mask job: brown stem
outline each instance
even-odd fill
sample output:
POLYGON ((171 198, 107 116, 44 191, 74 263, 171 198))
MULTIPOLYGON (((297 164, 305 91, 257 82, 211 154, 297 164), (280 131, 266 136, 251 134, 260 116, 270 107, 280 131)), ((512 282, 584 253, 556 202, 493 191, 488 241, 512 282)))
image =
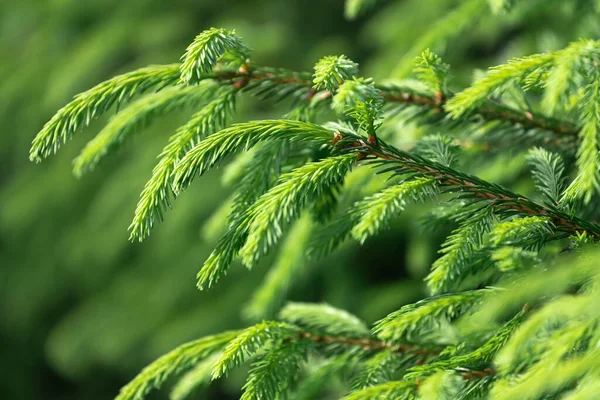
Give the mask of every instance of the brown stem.
MULTIPOLYGON (((538 129, 554 133, 554 134, 573 138, 577 137, 579 130, 572 123, 535 115, 529 111, 523 112, 498 103, 488 102, 474 110, 474 114, 491 121, 497 120, 506 121, 514 124, 518 124, 528 129, 538 129)), ((431 95, 411 92, 400 89, 391 89, 381 88, 385 102, 410 104, 429 109, 435 112, 446 114, 445 105, 452 95, 439 92, 431 95)), ((247 70, 234 72, 230 71, 217 72, 211 78, 218 80, 229 80, 235 85, 241 85, 236 81, 246 79, 250 81, 271 80, 280 84, 296 83, 312 88, 312 81, 295 76, 279 77, 272 73, 260 73, 260 67, 257 67, 258 71, 251 72, 247 70)), ((324 98, 332 97, 330 91, 323 91, 320 95, 324 98)), ((309 98, 315 95, 314 91, 309 91, 309 98)))
POLYGON ((400 353, 410 353, 416 355, 438 355, 440 351, 433 349, 429 349, 407 344, 391 344, 370 339, 360 339, 336 336, 321 336, 312 334, 307 332, 303 332, 298 336, 301 338, 309 339, 318 344, 338 344, 348 346, 355 346, 360 347, 366 350, 391 350, 400 353))
MULTIPOLYGON (((480 186, 477 182, 464 178, 457 177, 445 171, 436 169, 432 167, 419 165, 409 156, 402 156, 388 152, 377 144, 367 143, 359 139, 353 146, 367 150, 360 153, 359 161, 365 159, 370 156, 385 160, 394 161, 400 164, 405 168, 432 177, 437 180, 440 185, 454 187, 463 192, 467 192, 476 197, 490 201, 494 210, 513 210, 526 215, 548 217, 558 230, 572 234, 580 232, 586 232, 593 236, 596 240, 600 240, 600 232, 590 230, 577 222, 566 218, 544 205, 535 202, 524 197, 515 197, 496 193, 480 186)), ((339 136, 337 141, 342 140, 339 136)))
MULTIPOLYGON (((318 344, 335 344, 354 347, 359 347, 365 350, 379 351, 384 350, 390 350, 399 353, 409 353, 414 355, 423 356, 424 358, 418 361, 419 365, 423 364, 428 356, 435 356, 439 355, 439 350, 419 347, 414 345, 402 344, 395 345, 370 339, 362 339, 334 336, 321 336, 312 334, 307 332, 299 333, 299 339, 308 339, 318 344)), ((479 370, 474 370, 463 368, 458 368, 457 371, 465 380, 472 380, 481 379, 495 374, 494 370, 490 368, 479 370)), ((420 381, 418 379, 415 384, 420 385, 420 381)))

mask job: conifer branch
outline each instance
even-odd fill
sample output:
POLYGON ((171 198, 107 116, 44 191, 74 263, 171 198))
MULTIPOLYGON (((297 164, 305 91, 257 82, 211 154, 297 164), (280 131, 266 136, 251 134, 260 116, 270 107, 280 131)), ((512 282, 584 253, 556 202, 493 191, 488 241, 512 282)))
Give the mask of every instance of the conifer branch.
POLYGON ((558 230, 575 236, 579 232, 586 232, 595 238, 600 240, 600 228, 595 225, 574 216, 569 215, 553 206, 543 205, 525 197, 512 192, 498 185, 487 182, 477 177, 459 172, 451 168, 390 146, 382 141, 377 147, 364 142, 356 144, 364 146, 364 151, 368 156, 381 159, 380 165, 394 169, 393 164, 397 164, 397 170, 399 174, 412 172, 427 177, 432 177, 443 187, 459 191, 463 197, 471 198, 488 201, 496 213, 517 213, 526 215, 548 217, 558 230))
POLYGON ((249 267, 255 264, 261 254, 265 254, 280 238, 283 224, 296 218, 304 206, 320 197, 326 187, 342 182, 346 173, 350 171, 352 164, 358 161, 355 154, 334 157, 329 157, 317 162, 306 164, 281 177, 278 184, 258 199, 247 212, 245 217, 250 220, 246 242, 240 251, 240 255, 244 264, 249 267))
MULTIPOLYGON (((502 121, 521 126, 526 129, 537 129, 549 132, 562 137, 575 138, 578 134, 578 128, 569 121, 565 121, 529 111, 519 110, 498 102, 486 100, 472 110, 471 116, 477 116, 488 121, 502 121)), ((451 115, 451 111, 445 105, 453 100, 455 95, 449 92, 443 92, 439 94, 421 92, 412 88, 389 85, 376 85, 381 90, 385 103, 417 106, 437 113, 442 116, 451 115)), ((251 73, 234 71, 219 71, 205 77, 234 84, 246 79, 250 82, 257 81, 268 81, 276 85, 297 84, 311 89, 312 83, 308 74, 282 70, 270 70, 257 65, 252 65, 251 73)), ((318 94, 322 100, 332 96, 331 92, 324 91, 318 94)), ((309 98, 316 95, 310 90, 307 94, 309 98)))
POLYGON ((237 331, 230 331, 196 340, 181 346, 161 357, 147 367, 133 380, 121 389, 120 393, 115 400, 141 400, 151 389, 158 388, 173 374, 178 373, 192 366, 197 362, 221 350, 225 345, 240 333, 237 331))
POLYGON ((144 96, 116 114, 98 135, 86 145, 80 154, 74 161, 74 172, 76 176, 80 176, 88 171, 93 170, 100 160, 135 132, 148 124, 156 117, 182 108, 197 105, 213 95, 214 87, 207 87, 183 87, 177 86, 167 88, 159 92, 144 96))
POLYGON ((388 350, 399 353, 409 353, 415 355, 435 355, 439 354, 439 350, 434 348, 426 348, 415 345, 403 344, 392 344, 381 341, 366 339, 358 339, 339 336, 315 335, 307 332, 303 332, 297 338, 308 339, 317 344, 329 345, 332 344, 360 348, 369 351, 379 351, 388 350))
POLYGON ((331 132, 319 125, 304 122, 288 120, 264 120, 233 125, 210 136, 193 147, 176 165, 173 172, 173 188, 177 193, 189 185, 196 175, 202 175, 213 166, 219 163, 222 159, 238 150, 250 147, 261 141, 283 139, 287 139, 291 141, 303 141, 315 144, 327 144, 331 139, 331 132))
POLYGON ((212 101, 191 117, 190 121, 178 129, 176 133, 169 139, 169 143, 163 150, 159 156, 159 161, 152 172, 152 176, 145 186, 135 211, 135 216, 129 228, 130 234, 130 240, 143 240, 149 233, 157 217, 162 219, 164 211, 171 205, 171 175, 176 163, 194 143, 204 138, 211 132, 224 127, 227 117, 233 113, 235 98, 235 91, 230 88, 226 88, 212 101))
POLYGON ((248 46, 239 38, 235 35, 235 31, 230 31, 223 29, 211 28, 200 33, 189 46, 182 58, 180 83, 194 83, 202 79, 204 75, 210 72, 216 65, 218 60, 227 54, 229 54, 237 58, 240 64, 249 57, 251 52, 248 46))
POLYGON ((80 129, 89 125, 92 120, 99 117, 109 110, 114 104, 119 105, 129 101, 132 97, 152 89, 158 90, 177 83, 179 72, 179 64, 151 66, 120 75, 101 83, 89 90, 78 95, 69 103, 57 112, 38 134, 33 141, 30 153, 30 160, 39 162, 58 150, 60 146, 72 138, 73 134, 80 129))

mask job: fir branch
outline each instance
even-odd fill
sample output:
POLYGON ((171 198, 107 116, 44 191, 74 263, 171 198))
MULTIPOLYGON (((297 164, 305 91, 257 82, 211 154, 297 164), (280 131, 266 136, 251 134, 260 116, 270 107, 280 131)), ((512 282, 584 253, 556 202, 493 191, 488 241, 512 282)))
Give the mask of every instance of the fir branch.
POLYGON ((482 289, 453 294, 436 296, 418 302, 414 304, 409 304, 390 314, 383 319, 375 323, 372 331, 375 336, 387 342, 417 341, 429 333, 437 330, 446 322, 468 313, 481 303, 485 295, 490 293, 490 289, 482 289))
POLYGON ((298 328, 288 324, 277 322, 263 322, 247 328, 241 332, 227 344, 220 359, 214 364, 212 376, 216 379, 226 374, 232 369, 240 365, 249 357, 253 355, 270 341, 288 338, 298 333, 298 328))
POLYGON ((276 399, 287 389, 294 380, 297 374, 299 368, 299 364, 305 357, 306 352, 311 343, 308 341, 295 341, 284 343, 273 349, 251 367, 248 378, 243 388, 243 393, 240 400, 249 400, 276 399))
POLYGON ((159 156, 159 161, 152 171, 152 176, 143 189, 136 209, 134 218, 129 228, 130 234, 130 240, 143 240, 149 233, 157 217, 162 219, 164 213, 171 204, 171 175, 175 165, 178 161, 193 144, 203 139, 215 130, 225 127, 226 120, 233 112, 235 105, 235 91, 230 88, 226 88, 219 93, 217 98, 210 102, 195 114, 191 118, 185 125, 181 126, 171 138, 159 156))
POLYGON ((224 29, 211 28, 211 29, 201 32, 188 47, 185 53, 182 57, 182 61, 180 69, 181 73, 180 83, 195 83, 204 78, 204 75, 210 73, 217 63, 224 55, 229 54, 237 58, 240 64, 248 58, 251 52, 248 46, 239 38, 235 35, 235 31, 231 31, 224 29))
POLYGON ((296 218, 305 206, 319 197, 325 188, 342 181, 357 159, 355 153, 341 156, 326 158, 320 161, 306 164, 281 177, 278 184, 258 199, 247 212, 245 217, 249 220, 248 236, 246 242, 240 251, 240 255, 244 264, 249 267, 256 263, 261 254, 265 254, 281 237, 283 224, 296 218))
POLYGON ((161 357, 147 367, 133 380, 121 389, 120 393, 115 400, 141 400, 150 390, 160 387, 168 377, 192 366, 201 360, 206 358, 219 351, 230 341, 240 333, 239 331, 228 331, 220 334, 199 339, 183 345, 161 357))
POLYGON ((154 118, 184 107, 190 107, 206 101, 214 92, 214 85, 206 87, 174 87, 165 89, 159 92, 144 96, 116 114, 96 137, 87 144, 80 154, 74 161, 74 174, 79 176, 93 169, 100 161, 106 155, 134 133, 151 123, 154 118))
POLYGON ((428 49, 426 49, 420 56, 415 59, 415 65, 414 69, 415 73, 420 80, 431 89, 434 95, 441 104, 444 95, 447 91, 447 83, 450 66, 442 61, 440 57, 428 49))
POLYGON ((345 81, 358 75, 358 65, 349 59, 344 55, 339 56, 328 56, 321 59, 314 67, 315 72, 314 74, 313 85, 314 89, 318 90, 325 89, 333 92, 345 81))
POLYGON ((279 318, 295 325, 307 327, 312 331, 317 331, 323 334, 327 335, 346 336, 352 338, 361 338, 368 337, 369 331, 364 322, 348 312, 335 308, 327 304, 293 303, 289 303, 279 312, 279 318))
POLYGON ((72 138, 73 134, 80 129, 89 125, 92 120, 99 117, 108 111, 114 104, 119 105, 125 103, 135 96, 152 89, 158 90, 176 83, 178 78, 178 64, 160 65, 143 68, 111 78, 87 91, 77 95, 72 101, 58 111, 44 126, 33 141, 30 153, 30 160, 39 162, 58 150, 60 146, 72 138))
POLYGON ((577 74, 577 70, 581 69, 582 59, 599 52, 600 41, 590 40, 580 40, 570 44, 565 48, 555 52, 555 56, 553 62, 553 66, 545 80, 545 90, 541 102, 541 106, 546 114, 551 115, 556 111, 558 107, 566 102, 566 98, 569 92, 569 86, 577 74))
POLYGON ((324 145, 331 141, 333 136, 329 130, 312 123, 288 120, 264 120, 237 124, 213 134, 193 147, 175 166, 173 174, 173 188, 177 193, 189 185, 195 176, 203 174, 227 156, 238 150, 251 147, 257 143, 269 140, 286 139, 294 142, 303 141, 318 145, 324 145))
POLYGON ((462 223, 448 238, 440 251, 443 255, 434 262, 432 266, 432 270, 426 278, 427 285, 432 294, 439 294, 448 291, 455 287, 455 282, 469 272, 469 266, 473 264, 472 254, 482 245, 484 235, 488 232, 494 219, 493 213, 491 208, 486 208, 462 223))
POLYGON ((582 198, 585 203, 589 203, 595 191, 600 191, 600 182, 599 141, 598 137, 600 133, 600 82, 596 79, 585 88, 585 94, 580 102, 580 106, 582 113, 581 117, 583 125, 579 135, 581 141, 577 153, 577 158, 578 176, 565 191, 560 203, 571 202, 582 198))
POLYGON ((352 229, 351 233, 354 238, 362 243, 369 237, 374 235, 384 226, 388 224, 391 219, 404 209, 407 203, 417 203, 433 197, 437 194, 437 187, 433 179, 425 178, 417 178, 417 179, 403 182, 399 184, 391 186, 377 193, 362 200, 353 206, 348 212, 349 215, 343 218, 351 218, 356 214, 356 223, 352 229))
POLYGON ((468 88, 459 93, 447 102, 445 109, 453 119, 458 119, 470 113, 484 102, 488 98, 502 90, 508 83, 520 79, 529 73, 539 68, 545 67, 554 61, 555 57, 555 53, 543 53, 520 58, 516 58, 511 60, 506 64, 490 68, 486 75, 480 80, 468 88))
POLYGON ((549 152, 541 148, 537 147, 529 151, 528 158, 528 162, 532 170, 532 174, 538 189, 550 202, 550 204, 558 204, 560 197, 565 185, 564 178, 564 164, 562 158, 557 154, 549 152))

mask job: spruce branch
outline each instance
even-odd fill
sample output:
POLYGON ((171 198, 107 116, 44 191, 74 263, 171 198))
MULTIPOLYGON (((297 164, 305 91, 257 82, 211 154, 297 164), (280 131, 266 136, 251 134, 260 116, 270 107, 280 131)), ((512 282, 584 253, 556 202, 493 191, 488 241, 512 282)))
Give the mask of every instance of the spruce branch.
POLYGON ((228 117, 233 114, 235 103, 235 91, 230 88, 225 88, 218 93, 216 98, 191 117, 187 123, 179 128, 171 138, 159 156, 159 161, 152 171, 152 176, 143 189, 136 209, 134 218, 129 228, 130 234, 130 240, 142 240, 148 235, 157 218, 162 219, 165 211, 171 204, 171 175, 175 165, 188 149, 214 131, 225 126, 228 117))
MULTIPOLYGON (((529 111, 524 111, 513 108, 499 102, 486 100, 472 111, 472 115, 491 121, 503 121, 521 126, 526 129, 537 129, 550 132, 559 136, 576 137, 579 129, 569 121, 565 121, 529 111)), ((271 69, 252 64, 250 74, 237 72, 236 70, 215 72, 205 78, 234 84, 242 79, 248 79, 249 83, 267 81, 275 85, 298 85, 310 89, 313 85, 309 74, 280 69, 271 69)), ((377 86, 381 91, 385 102, 391 104, 399 104, 416 106, 439 113, 443 116, 449 115, 446 105, 455 95, 449 92, 443 93, 443 99, 441 103, 439 94, 422 92, 409 87, 386 84, 377 86)), ((318 94, 322 100, 332 97, 331 91, 323 91, 318 94)), ((316 94, 309 90, 306 95, 311 98, 316 94)))
POLYGON ((151 66, 120 75, 101 83, 89 90, 78 95, 69 103, 58 111, 33 140, 29 158, 33 161, 39 162, 58 150, 60 146, 72 138, 73 134, 80 129, 89 125, 92 120, 99 117, 105 113, 114 105, 124 104, 133 97, 149 90, 159 90, 176 83, 178 78, 179 64, 151 66))
POLYGON ((119 145, 131 135, 150 123, 157 117, 181 108, 197 105, 205 101, 214 94, 214 85, 197 87, 183 87, 177 86, 167 88, 159 92, 147 95, 132 103, 114 116, 98 135, 88 142, 80 154, 74 161, 74 174, 79 176, 95 168, 102 158, 119 145))
POLYGON ((565 184, 564 169, 564 163, 560 155, 549 152, 541 148, 537 147, 530 150, 528 157, 528 162, 532 170, 532 174, 537 186, 538 190, 549 200, 551 204, 558 205, 561 193, 563 192, 565 184))
POLYGON ((229 342, 239 334, 239 331, 231 331, 207 337, 190 342, 181 346, 161 357, 141 371, 132 381, 122 388, 115 400, 141 400, 151 390, 155 388, 159 388, 166 380, 170 376, 191 367, 199 361, 206 358, 219 351, 229 342))
POLYGON ((400 342, 412 342, 417 341, 428 333, 434 332, 440 328, 442 324, 474 310, 481 302, 486 295, 490 293, 491 289, 481 289, 459 293, 437 296, 404 306, 397 311, 390 314, 383 319, 375 323, 372 331, 375 336, 387 342, 395 343, 400 342))
POLYGON ((351 78, 358 75, 358 65, 343 55, 339 56, 328 56, 321 59, 314 67, 315 71, 314 75, 313 84, 314 89, 319 90, 326 89, 324 90, 335 91, 342 83, 351 78))
POLYGON ((355 316, 345 311, 326 304, 296 303, 291 302, 287 304, 279 313, 279 319, 292 323, 296 325, 306 327, 314 331, 329 335, 347 336, 351 338, 363 338, 369 336, 369 331, 365 323, 355 316))
POLYGON ((213 69, 219 60, 228 53, 236 58, 239 64, 243 63, 250 55, 251 51, 247 45, 239 38, 235 35, 235 31, 231 31, 224 29, 211 28, 211 29, 201 32, 188 47, 185 53, 182 57, 180 83, 195 83, 200 80, 213 69))
POLYGON ((416 397, 415 392, 418 386, 416 382, 404 381, 393 381, 384 384, 368 387, 361 390, 355 391, 344 397, 343 400, 372 400, 377 399, 400 400, 414 400, 416 397))
POLYGON ((276 184, 290 152, 290 142, 283 140, 277 140, 279 141, 267 142, 261 148, 255 147, 251 158, 244 167, 243 175, 236 183, 236 193, 234 197, 232 209, 229 216, 229 221, 233 222, 244 215, 250 206, 255 203, 258 198, 276 184))
POLYGON ((484 103, 486 99, 504 89, 506 85, 516 80, 522 79, 525 75, 541 68, 551 65, 555 58, 555 53, 543 53, 539 54, 513 59, 506 64, 490 68, 486 75, 474 84, 456 95, 447 103, 446 108, 452 118, 457 119, 471 113, 476 108, 484 103))
POLYGON ((495 356, 516 331, 519 327, 526 313, 523 310, 503 326, 479 348, 467 354, 452 357, 447 360, 441 360, 410 368, 404 378, 410 380, 419 378, 438 371, 447 370, 457 370, 466 369, 470 371, 473 376, 478 376, 472 372, 477 371, 480 367, 486 376, 494 374, 490 363, 495 356))
POLYGON ((391 186, 357 203, 348 211, 348 215, 342 218, 353 218, 357 221, 352 229, 351 233, 354 238, 362 243, 369 237, 375 235, 383 226, 387 225, 392 218, 402 211, 408 203, 416 203, 424 201, 427 198, 433 198, 437 193, 437 187, 433 179, 425 178, 418 178, 413 180, 403 182, 399 184, 391 186))
POLYGON ((391 349, 378 352, 366 360, 359 363, 358 366, 359 370, 356 375, 351 384, 353 390, 362 389, 370 386, 374 386, 382 382, 392 381, 395 372, 412 363, 413 365, 423 360, 423 359, 409 353, 399 353, 391 349))
POLYGON ((545 88, 541 103, 541 107, 546 114, 551 115, 562 105, 567 102, 569 88, 575 78, 576 79, 578 70, 582 68, 583 61, 590 56, 597 58, 600 48, 600 42, 593 40, 579 40, 570 44, 566 47, 554 53, 553 67, 548 73, 545 83, 545 88))
POLYGON ((310 123, 290 120, 264 120, 233 125, 210 136, 193 147, 176 165, 173 172, 173 188, 176 192, 180 192, 190 184, 196 175, 203 174, 227 156, 239 150, 248 148, 262 141, 282 139, 287 139, 293 142, 309 142, 316 145, 324 145, 331 141, 332 133, 328 130, 319 125, 310 123))
POLYGON ((240 333, 232 340, 227 345, 224 349, 221 358, 214 364, 212 376, 216 379, 224 375, 234 368, 240 365, 249 357, 253 355, 270 341, 288 338, 292 336, 298 332, 298 328, 288 324, 277 322, 264 322, 247 328, 240 333))
POLYGON ((304 207, 311 202, 317 200, 326 188, 341 182, 357 160, 357 156, 353 153, 339 156, 326 158, 320 161, 306 164, 281 177, 278 184, 263 195, 250 207, 245 216, 249 221, 248 234, 246 242, 240 251, 240 255, 244 264, 249 267, 255 264, 260 256, 268 251, 281 237, 284 224, 296 218, 304 207))
POLYGON ((169 396, 170 400, 183 400, 190 397, 192 393, 209 385, 211 381, 212 366, 223 355, 217 352, 206 359, 197 363, 194 367, 183 375, 172 388, 169 396))
POLYGON ((276 399, 286 390, 295 379, 299 369, 299 363, 305 359, 309 344, 305 341, 294 341, 281 344, 274 349, 270 351, 261 359, 252 365, 248 378, 243 388, 243 393, 240 400, 249 400, 276 399))
POLYGON ((577 217, 569 215, 553 206, 540 204, 526 197, 512 192, 498 185, 487 182, 477 177, 462 173, 438 163, 393 147, 381 141, 376 147, 359 140, 357 151, 361 151, 369 157, 380 159, 379 165, 396 170, 398 174, 414 173, 426 177, 430 177, 436 180, 441 187, 456 190, 464 197, 487 201, 496 213, 504 213, 509 215, 514 213, 533 216, 541 216, 548 217, 558 231, 574 235, 580 232, 585 232, 596 239, 600 239, 600 228, 594 224, 583 220, 577 217))
POLYGON ((586 86, 584 94, 580 102, 580 107, 582 111, 582 121, 583 125, 579 134, 580 140, 580 144, 577 153, 577 159, 578 175, 565 191, 560 202, 572 202, 581 198, 585 203, 589 203, 594 192, 600 191, 600 166, 598 137, 600 134, 600 82, 596 79, 586 86))

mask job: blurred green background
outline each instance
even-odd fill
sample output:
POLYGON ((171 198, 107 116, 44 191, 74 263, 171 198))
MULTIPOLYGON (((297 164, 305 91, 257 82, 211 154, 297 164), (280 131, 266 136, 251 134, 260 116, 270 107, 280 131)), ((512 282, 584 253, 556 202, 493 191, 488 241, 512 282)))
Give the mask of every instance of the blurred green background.
MULTIPOLYGON (((198 292, 194 276, 214 244, 214 235, 206 234, 206 223, 229 195, 216 173, 203 178, 178 200, 175 208, 143 244, 127 242, 127 229, 139 195, 161 149, 172 132, 190 113, 173 114, 141 133, 89 175, 78 181, 71 173, 71 160, 106 120, 97 121, 56 156, 38 166, 27 161, 31 139, 54 112, 76 94, 119 73, 151 64, 176 62, 197 33, 212 26, 234 29, 253 47, 255 63, 307 71, 324 55, 344 53, 361 64, 362 74, 385 79, 394 70, 398 78, 410 70, 411 60, 427 46, 437 50, 452 64, 457 88, 470 82, 472 70, 503 62, 513 56, 557 48, 579 37, 598 38, 599 20, 590 10, 592 1, 531 1, 507 15, 492 15, 485 1, 417 0, 383 1, 356 22, 343 19, 343 0, 173 0, 3 0, 0 4, 0 224, 0 392, 3 398, 32 399, 109 399, 148 362, 186 340, 246 324, 239 311, 270 265, 268 260, 252 273, 237 267, 210 292, 198 292)), ((309 269, 311 273, 294 287, 289 298, 306 301, 325 301, 356 313, 370 323, 398 307, 423 295, 421 280, 448 230, 434 233, 418 230, 414 215, 406 214, 393 229, 367 242, 363 248, 352 244, 309 269)), ((284 109, 249 97, 240 105, 237 120, 280 117, 284 109)), ((235 398, 242 383, 235 377, 217 385, 204 398, 235 398)))

